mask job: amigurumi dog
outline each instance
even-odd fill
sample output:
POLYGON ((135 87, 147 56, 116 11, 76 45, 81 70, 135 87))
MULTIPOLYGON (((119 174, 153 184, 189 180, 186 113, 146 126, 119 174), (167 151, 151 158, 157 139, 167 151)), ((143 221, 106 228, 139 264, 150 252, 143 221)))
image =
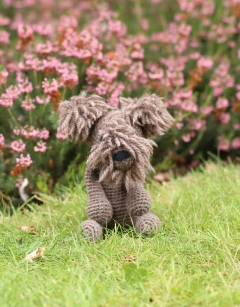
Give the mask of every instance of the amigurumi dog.
POLYGON ((106 103, 100 96, 94 95, 87 97, 83 91, 79 96, 72 96, 69 101, 62 101, 59 106, 59 115, 58 130, 67 134, 70 139, 78 142, 89 141, 92 146, 87 162, 85 177, 87 191, 89 199, 87 207, 88 220, 82 222, 83 235, 91 240, 96 241, 102 239, 103 228, 117 222, 122 225, 133 225, 137 232, 147 235, 159 229, 161 223, 158 217, 149 212, 151 204, 150 198, 144 187, 144 183, 147 172, 152 169, 149 160, 155 144, 150 138, 156 134, 163 135, 166 130, 170 128, 174 121, 159 97, 155 95, 145 95, 139 99, 120 98, 121 109, 113 108, 106 103))

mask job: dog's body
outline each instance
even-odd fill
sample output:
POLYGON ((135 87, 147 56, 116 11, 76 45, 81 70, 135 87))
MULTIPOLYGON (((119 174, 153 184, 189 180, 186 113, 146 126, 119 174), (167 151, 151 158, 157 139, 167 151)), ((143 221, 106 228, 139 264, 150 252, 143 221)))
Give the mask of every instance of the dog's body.
POLYGON ((102 227, 111 224, 115 221, 123 225, 134 225, 136 231, 146 235, 160 228, 160 219, 150 212, 151 200, 144 188, 145 174, 152 169, 149 160, 155 143, 147 138, 157 133, 162 134, 172 125, 173 119, 167 111, 160 98, 155 95, 145 95, 140 100, 124 99, 120 102, 126 105, 121 109, 114 109, 108 106, 101 97, 94 95, 87 98, 84 92, 80 95, 72 97, 70 101, 65 101, 60 104, 59 130, 66 132, 70 138, 81 142, 88 139, 91 143, 92 147, 87 163, 85 180, 89 199, 87 208, 88 220, 82 223, 84 236, 94 240, 99 240, 102 236, 102 227))

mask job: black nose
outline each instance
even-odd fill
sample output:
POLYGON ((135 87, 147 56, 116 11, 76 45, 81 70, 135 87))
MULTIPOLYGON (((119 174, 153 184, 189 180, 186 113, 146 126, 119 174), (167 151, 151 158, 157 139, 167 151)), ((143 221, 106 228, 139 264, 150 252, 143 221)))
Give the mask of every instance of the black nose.
POLYGON ((130 153, 129 152, 124 150, 121 150, 117 152, 113 155, 113 160, 116 161, 121 161, 125 160, 130 157, 130 153))

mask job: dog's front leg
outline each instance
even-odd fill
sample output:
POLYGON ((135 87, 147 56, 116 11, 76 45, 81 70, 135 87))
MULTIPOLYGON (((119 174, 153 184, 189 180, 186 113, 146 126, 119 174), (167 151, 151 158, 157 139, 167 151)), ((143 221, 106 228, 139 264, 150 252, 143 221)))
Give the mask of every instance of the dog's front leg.
POLYGON ((101 239, 102 235, 102 227, 106 226, 108 222, 110 222, 112 218, 113 214, 113 210, 111 205, 109 201, 106 196, 102 186, 98 181, 98 176, 95 172, 88 168, 86 170, 85 177, 86 185, 88 196, 87 214, 89 219, 82 223, 83 231, 83 235, 95 241, 101 239))
POLYGON ((143 184, 140 182, 137 182, 133 183, 129 190, 128 189, 126 200, 126 206, 128 211, 132 217, 135 216, 140 216, 149 211, 151 206, 151 201, 150 197, 147 192, 144 188, 143 184))
POLYGON ((151 201, 150 197, 147 192, 144 188, 143 184, 139 182, 132 185, 129 190, 127 195, 126 202, 127 209, 130 214, 132 218, 135 229, 139 233, 145 235, 149 235, 155 231, 159 230, 161 223, 158 217, 152 213, 149 212, 151 205, 151 201))

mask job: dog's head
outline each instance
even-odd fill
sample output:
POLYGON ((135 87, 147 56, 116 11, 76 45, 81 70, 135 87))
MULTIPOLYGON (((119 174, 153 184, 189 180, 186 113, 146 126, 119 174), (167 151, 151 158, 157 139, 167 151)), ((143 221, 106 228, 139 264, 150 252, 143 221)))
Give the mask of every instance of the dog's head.
POLYGON ((60 113, 58 127, 59 131, 65 132, 69 138, 78 142, 90 141, 92 145, 91 151, 87 161, 87 164, 90 168, 99 172, 99 181, 105 181, 113 184, 123 182, 128 190, 131 181, 139 180, 144 182, 147 172, 152 169, 149 160, 155 144, 150 138, 157 134, 163 135, 171 126, 174 121, 164 105, 161 98, 155 95, 145 95, 139 99, 120 98, 122 109, 115 109, 106 104, 104 100, 100 96, 94 95, 87 97, 84 92, 78 96, 74 96, 68 101, 63 101, 58 108, 60 113))

